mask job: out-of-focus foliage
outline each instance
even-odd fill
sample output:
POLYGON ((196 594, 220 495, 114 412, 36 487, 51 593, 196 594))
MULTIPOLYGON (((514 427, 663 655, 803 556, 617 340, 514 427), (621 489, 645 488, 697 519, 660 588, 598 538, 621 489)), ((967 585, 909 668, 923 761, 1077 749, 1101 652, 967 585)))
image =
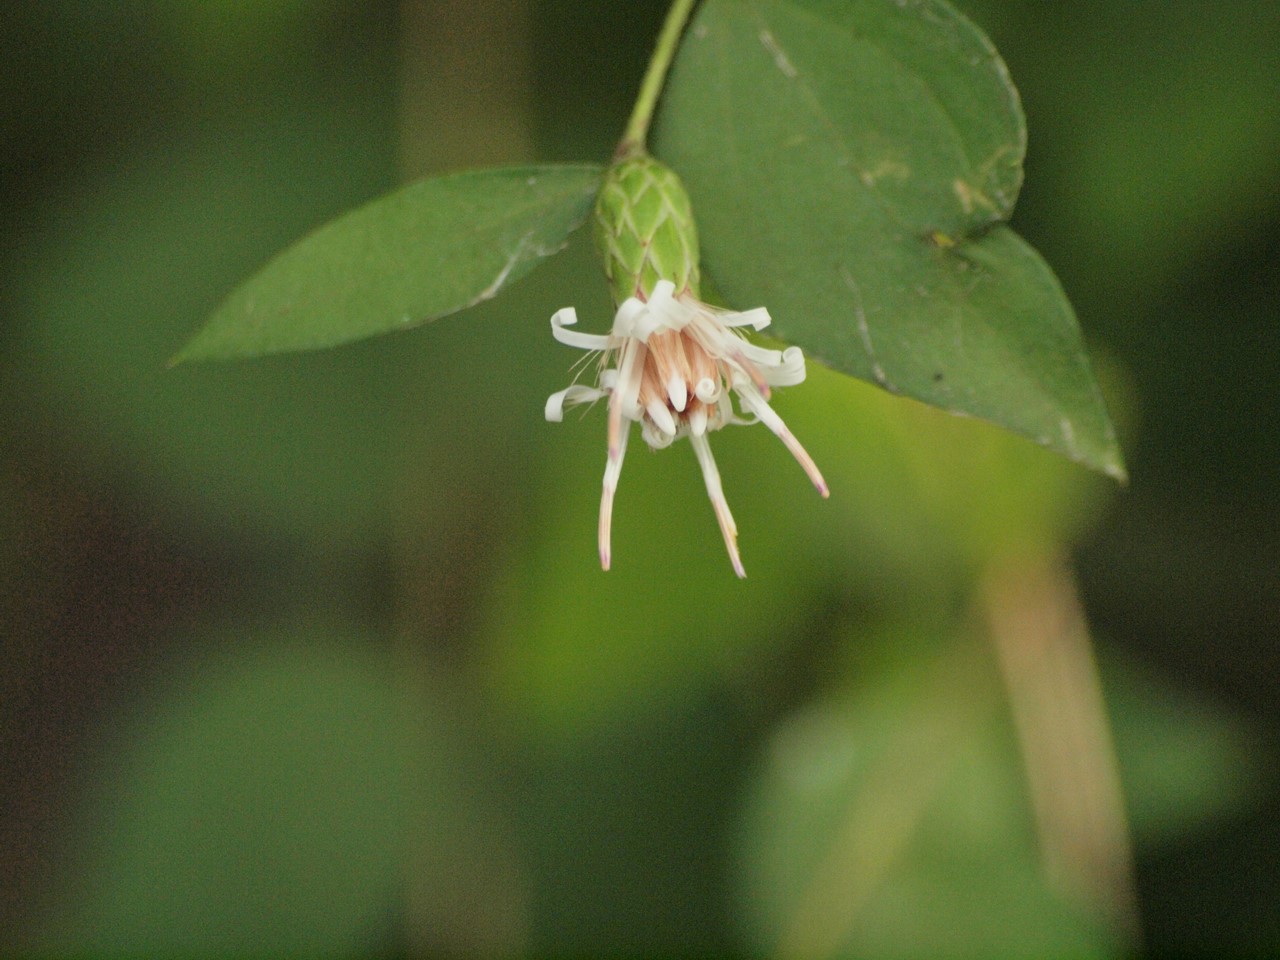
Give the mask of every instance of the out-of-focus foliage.
POLYGON ((1044 878, 1019 776, 1016 747, 1003 710, 998 680, 980 645, 903 632, 882 639, 890 644, 859 678, 855 688, 809 706, 779 726, 768 744, 743 826, 742 917, 758 950, 790 956, 1109 956, 1108 937, 1095 919, 1055 894, 1044 878), (939 657, 938 646, 954 648, 939 657))
POLYGON ((307 627, 304 613, 296 623, 232 638, 187 637, 205 651, 159 688, 147 689, 147 703, 96 745, 99 787, 81 801, 81 826, 74 840, 87 868, 41 934, 41 949, 66 952, 227 955, 266 952, 348 955, 377 944, 392 947, 406 932, 423 946, 514 948, 521 940, 520 894, 502 833, 453 731, 441 721, 437 705, 418 695, 393 672, 394 660, 359 638, 331 634, 331 627, 307 627), (431 904, 425 916, 407 917, 403 907, 408 890, 416 905, 431 904), (490 884, 507 893, 505 904, 490 900, 490 884), (472 864, 462 872, 454 867, 459 858, 472 864))
POLYGON ((1054 265, 1078 310, 1121 430, 1133 483, 1125 490, 984 423, 956 418, 813 366, 807 384, 778 393, 777 408, 827 473, 833 498, 824 502, 763 430, 723 430, 712 439, 739 526, 749 580, 732 577, 689 450, 631 457, 618 494, 614 571, 596 569, 593 529, 605 452, 601 409, 548 426, 541 408, 574 359, 546 331, 553 310, 574 304, 588 330, 607 325, 608 295, 583 237, 491 304, 404 334, 329 351, 229 365, 165 366, 228 292, 296 237, 405 180, 397 170, 404 56, 447 49, 484 84, 486 30, 527 29, 520 137, 490 117, 453 116, 432 145, 538 143, 539 160, 607 160, 665 5, 530 2, 510 18, 479 2, 449 37, 429 35, 435 7, 327 0, 308 4, 12 5, 0 17, 0 91, 5 97, 0 299, 0 947, 218 952, 754 952, 807 931, 862 956, 1029 953, 1028 944, 1083 955, 1122 955, 1126 939, 1108 909, 1050 879, 1026 743, 1061 747, 1069 738, 1028 739, 990 632, 991 581, 1017 587, 1043 559, 1071 553, 1094 636, 1132 837, 1143 940, 1155 950, 1280 950, 1280 786, 1275 779, 1280 551, 1274 508, 1280 444, 1271 411, 1280 377, 1280 170, 1276 10, 1148 0, 1127 5, 964 3, 1007 59, 1030 120, 1027 178, 1014 224, 1054 265))

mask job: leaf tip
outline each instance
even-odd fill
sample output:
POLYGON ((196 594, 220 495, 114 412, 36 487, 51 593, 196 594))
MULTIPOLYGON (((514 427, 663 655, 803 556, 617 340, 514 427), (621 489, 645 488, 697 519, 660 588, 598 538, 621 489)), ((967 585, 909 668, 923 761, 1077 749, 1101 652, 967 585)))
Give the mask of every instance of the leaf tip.
POLYGON ((1122 486, 1127 487, 1129 482, 1129 475, 1118 448, 1113 448, 1108 454, 1107 459, 1101 464, 1103 472, 1122 486))
POLYGON ((216 354, 210 351, 205 343, 206 339, 205 330, 201 330, 192 337, 168 359, 165 365, 168 370, 181 365, 215 358, 216 354))

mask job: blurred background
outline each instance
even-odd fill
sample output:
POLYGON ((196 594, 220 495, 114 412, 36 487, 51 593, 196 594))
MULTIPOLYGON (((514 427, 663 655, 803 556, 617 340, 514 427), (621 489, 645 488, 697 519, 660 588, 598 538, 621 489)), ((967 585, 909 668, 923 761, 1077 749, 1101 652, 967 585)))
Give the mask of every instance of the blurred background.
POLYGON ((689 451, 633 455, 618 497, 613 572, 598 571, 593 537, 605 432, 601 411, 551 426, 541 412, 577 357, 550 339, 547 318, 570 303, 594 330, 609 322, 607 295, 584 237, 494 302, 414 331, 330 351, 225 365, 165 366, 231 288, 294 238, 414 176, 481 164, 607 158, 625 119, 666 3, 538 0, 221 0, 106 4, 52 0, 0 12, 0 940, 3 953, 366 954, 630 952, 890 956, 1107 956, 1280 952, 1280 700, 1280 444, 1274 414, 1280 367, 1280 6, 1258 3, 964 0, 1007 60, 1030 121, 1026 184, 1014 223, 1053 264, 1077 309, 1122 436, 1132 483, 1124 489, 980 423, 954 419, 819 369, 777 405, 825 471, 833 496, 824 503, 765 431, 725 431, 715 441, 750 580, 733 578, 689 451))

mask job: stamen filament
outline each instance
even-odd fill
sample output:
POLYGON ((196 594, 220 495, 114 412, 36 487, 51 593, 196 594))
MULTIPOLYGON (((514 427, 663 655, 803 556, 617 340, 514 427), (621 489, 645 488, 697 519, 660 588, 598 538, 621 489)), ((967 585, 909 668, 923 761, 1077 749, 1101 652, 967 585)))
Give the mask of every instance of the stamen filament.
POLYGON ((609 571, 611 564, 611 528, 613 504, 629 434, 629 430, 621 434, 617 449, 616 457, 611 453, 607 460, 602 486, 602 493, 598 529, 598 547, 602 570, 609 571))
POLYGON ((746 574, 741 561, 737 543, 737 528, 724 495, 719 473, 712 454, 709 443, 704 435, 694 436, 690 435, 690 440, 701 466, 708 495, 712 503, 727 551, 736 575, 740 578, 745 578, 746 574))

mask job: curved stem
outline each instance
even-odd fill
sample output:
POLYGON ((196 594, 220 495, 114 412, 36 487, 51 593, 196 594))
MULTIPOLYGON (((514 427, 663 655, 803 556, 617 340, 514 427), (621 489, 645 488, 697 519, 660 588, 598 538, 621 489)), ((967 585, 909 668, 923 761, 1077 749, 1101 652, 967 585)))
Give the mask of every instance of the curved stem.
POLYGON ((681 36, 696 0, 674 0, 665 20, 641 86, 639 94, 621 141, 615 154, 615 160, 645 152, 647 135, 659 97, 681 36))

